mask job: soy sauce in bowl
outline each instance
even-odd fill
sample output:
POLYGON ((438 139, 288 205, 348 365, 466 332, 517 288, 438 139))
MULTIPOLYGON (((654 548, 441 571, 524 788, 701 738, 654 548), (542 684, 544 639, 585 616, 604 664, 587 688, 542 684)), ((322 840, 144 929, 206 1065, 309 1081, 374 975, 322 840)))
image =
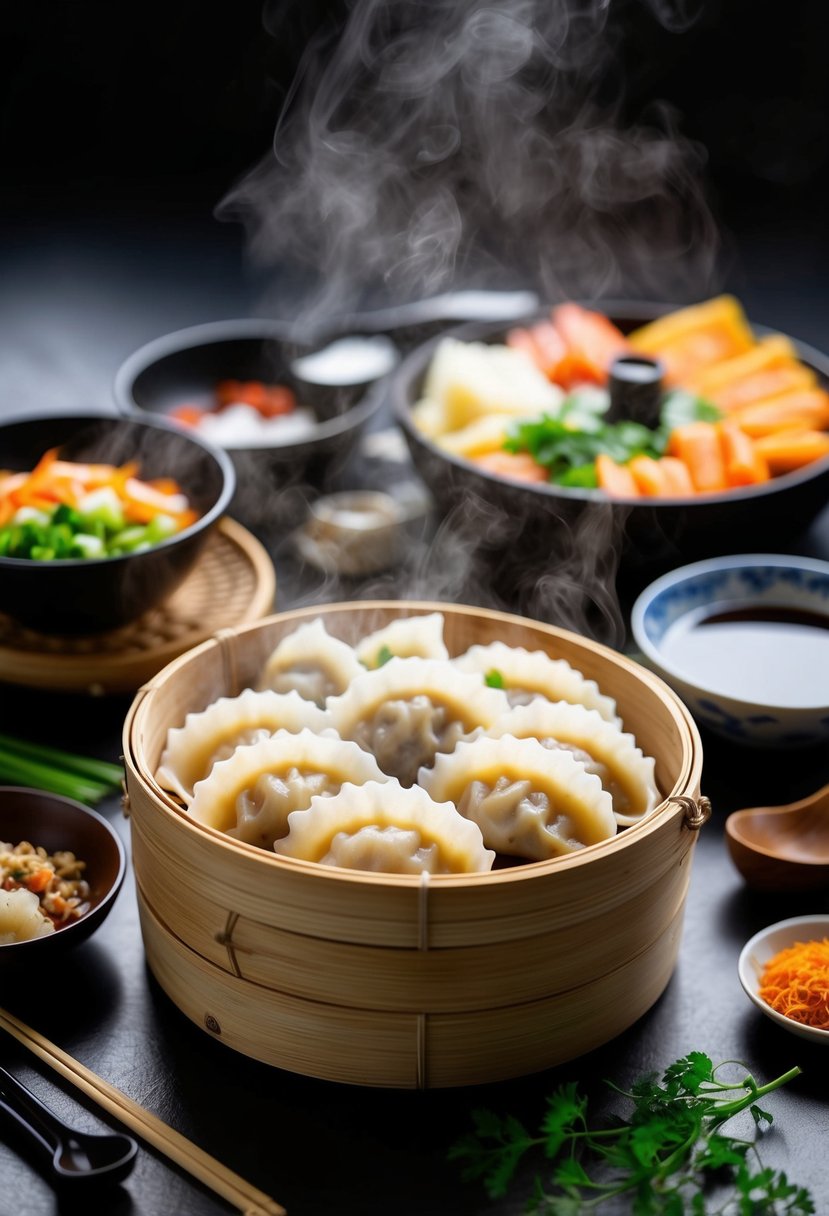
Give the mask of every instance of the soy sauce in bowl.
POLYGON ((800 706, 825 703, 829 691, 829 616, 806 610, 783 606, 749 604, 738 607, 716 607, 711 611, 683 616, 667 631, 661 643, 662 658, 676 671, 715 691, 731 696, 778 706, 800 706))
POLYGON ((631 632, 644 661, 677 691, 699 723, 734 742, 763 746, 800 747, 829 743, 829 562, 791 555, 745 554, 712 559, 675 569, 657 579, 640 594, 631 611, 631 632))

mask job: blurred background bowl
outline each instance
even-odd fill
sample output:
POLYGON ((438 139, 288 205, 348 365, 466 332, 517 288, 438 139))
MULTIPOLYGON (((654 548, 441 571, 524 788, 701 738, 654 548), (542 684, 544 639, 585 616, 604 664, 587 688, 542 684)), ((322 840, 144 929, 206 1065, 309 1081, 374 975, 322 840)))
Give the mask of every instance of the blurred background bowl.
MULTIPOLYGON (((749 554, 718 558, 681 567, 662 576, 640 593, 631 612, 632 635, 646 662, 680 694, 698 722, 734 742, 757 745, 806 746, 829 740, 829 685, 815 645, 813 679, 798 682, 797 697, 786 698, 786 704, 734 694, 735 676, 724 671, 722 681, 696 673, 688 658, 681 666, 666 650, 671 639, 705 617, 742 614, 747 619, 802 621, 815 628, 814 642, 829 650, 829 563, 787 555, 749 554)), ((769 661, 780 662, 780 655, 766 651, 769 661)))
MULTIPOLYGON (((427 371, 441 339, 437 337, 409 354, 392 377, 390 390, 394 411, 405 435, 415 465, 444 513, 459 512, 463 503, 486 519, 486 544, 492 549, 494 577, 507 588, 515 588, 515 568, 542 553, 546 567, 571 558, 581 538, 620 547, 620 577, 636 592, 660 572, 685 561, 755 548, 760 538, 764 547, 780 547, 803 531, 829 500, 829 457, 760 485, 674 500, 611 500, 597 490, 513 482, 484 470, 468 460, 448 453, 417 429, 411 411, 421 396, 427 371)), ((641 303, 607 302, 601 309, 626 334, 673 308, 641 303)), ((470 324, 452 330, 453 338, 502 344, 508 331, 502 324, 470 324)), ((822 385, 829 385, 829 358, 803 343, 793 342, 801 361, 816 372, 822 385)), ((550 315, 546 313, 521 320, 525 326, 550 315)), ((770 332, 759 326, 751 326, 758 336, 770 332)))
POLYGON ((771 925, 755 934, 744 946, 738 961, 738 973, 741 985, 752 1003, 766 1016, 789 1032, 818 1044, 829 1046, 829 1030, 803 1024, 775 1011, 759 995, 760 979, 767 963, 779 952, 800 942, 819 941, 829 937, 829 914, 817 914, 790 918, 771 925))
POLYGON ((308 406, 319 420, 309 436, 288 442, 233 446, 225 445, 239 476, 233 515, 254 526, 276 521, 292 523, 308 495, 321 489, 352 452, 362 431, 383 403, 378 384, 397 361, 397 352, 391 340, 379 334, 366 336, 364 370, 342 369, 343 382, 331 383, 302 377, 303 361, 350 335, 334 332, 311 342, 299 342, 288 325, 254 318, 209 323, 167 334, 141 347, 124 362, 115 377, 115 397, 122 412, 166 417, 175 406, 194 405, 207 409, 214 401, 216 385, 224 380, 255 381, 286 386, 295 392, 298 406, 308 406))
POLYGON ((0 468, 18 471, 30 471, 47 450, 56 446, 65 460, 123 464, 134 459, 139 462, 141 478, 174 477, 200 517, 191 526, 144 551, 100 559, 66 559, 46 561, 0 557, 0 610, 35 630, 57 635, 99 632, 125 625, 165 599, 183 580, 199 556, 210 530, 230 505, 235 483, 233 466, 225 453, 163 420, 150 417, 120 418, 114 415, 53 413, 26 416, 0 421, 0 468))
POLYGON ((46 850, 49 855, 65 849, 87 864, 84 876, 90 887, 89 910, 84 916, 46 936, 28 941, 0 945, 0 972, 10 965, 36 969, 85 940, 98 929, 110 912, 123 881, 126 869, 125 850, 116 832, 100 814, 71 799, 31 788, 3 786, 0 790, 0 840, 15 846, 24 841, 46 850))

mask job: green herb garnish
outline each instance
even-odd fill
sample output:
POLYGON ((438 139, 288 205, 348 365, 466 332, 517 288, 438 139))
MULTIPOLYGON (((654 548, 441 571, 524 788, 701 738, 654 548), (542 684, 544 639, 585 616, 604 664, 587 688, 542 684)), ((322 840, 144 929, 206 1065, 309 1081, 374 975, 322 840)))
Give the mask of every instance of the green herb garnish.
POLYGON ((120 790, 123 773, 119 766, 108 762, 82 756, 0 734, 0 782, 32 787, 63 795, 89 805, 95 805, 106 796, 120 790))
POLYGON ((475 1130, 452 1147, 449 1157, 461 1161, 465 1178, 482 1180, 491 1198, 505 1196, 520 1162, 532 1150, 540 1150, 549 1162, 549 1178, 536 1177, 534 1195, 527 1212, 542 1216, 581 1216, 625 1195, 635 1216, 706 1216, 777 1216, 816 1213, 810 1192, 789 1182, 784 1173, 762 1167, 756 1148, 756 1135, 773 1117, 756 1102, 801 1073, 797 1066, 763 1087, 749 1074, 734 1084, 719 1080, 709 1057, 696 1051, 670 1065, 660 1081, 655 1074, 640 1078, 625 1095, 633 1105, 631 1115, 599 1130, 588 1125, 587 1099, 579 1095, 575 1082, 563 1085, 549 1098, 538 1136, 531 1135, 518 1119, 481 1110, 473 1113, 475 1130), (755 1139, 745 1140, 724 1135, 720 1129, 729 1119, 748 1109, 754 1122, 755 1139), (718 1194, 716 1207, 705 1206, 715 1190, 718 1194))
POLYGON ((394 657, 393 653, 387 645, 382 645, 379 650, 376 657, 376 662, 375 666, 378 668, 383 666, 394 657))
POLYGON ((504 689, 505 685, 504 678, 501 672, 496 669, 493 669, 485 674, 484 681, 488 687, 498 689, 504 689))
POLYGON ((556 415, 546 413, 537 418, 512 424, 503 447, 512 453, 527 452, 548 471, 550 481, 558 485, 596 488, 595 459, 605 453, 619 464, 625 464, 635 456, 643 454, 657 459, 665 453, 670 433, 677 427, 697 420, 714 421, 722 415, 716 407, 682 390, 672 391, 664 398, 658 428, 652 429, 633 421, 605 422, 603 416, 609 405, 608 393, 595 389, 582 389, 567 395, 556 415))

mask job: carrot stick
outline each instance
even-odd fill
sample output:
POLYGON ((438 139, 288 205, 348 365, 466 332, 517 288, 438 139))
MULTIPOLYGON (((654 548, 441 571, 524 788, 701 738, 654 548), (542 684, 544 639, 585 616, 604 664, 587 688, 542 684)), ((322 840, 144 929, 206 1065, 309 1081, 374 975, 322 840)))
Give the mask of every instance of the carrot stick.
POLYGON ((684 497, 693 495, 695 491, 688 468, 681 460, 672 456, 663 456, 659 461, 668 487, 667 492, 669 496, 684 497))
POLYGON ((675 429, 670 436, 668 448, 670 454, 678 457, 687 467, 695 490, 699 492, 713 492, 727 488, 726 475, 719 434, 715 424, 699 421, 675 429))
POLYGON ((547 482, 548 478, 547 471, 527 453, 511 453, 504 451, 497 451, 480 455, 474 459, 474 463, 485 470, 494 474, 518 481, 534 483, 547 482))
POLYGON ((554 308, 552 315, 553 323, 566 348, 566 358, 560 366, 558 381, 568 387, 580 383, 606 384, 610 366, 615 358, 628 352, 629 344, 618 328, 603 314, 589 311, 574 303, 566 303, 554 308))
POLYGON ((821 430, 829 425, 829 394, 819 389, 789 392, 768 400, 759 401, 736 411, 732 416, 746 433, 757 438, 787 429, 806 430, 821 430))
POLYGON ((598 487, 612 497, 635 498, 640 496, 639 488, 629 467, 617 464, 612 458, 601 452, 595 461, 598 487))
POLYGON ((793 364, 760 371, 737 382, 730 383, 715 391, 706 394, 707 399, 724 411, 729 412, 791 392, 811 389, 814 383, 814 374, 807 368, 793 364))
POLYGON ((536 347, 538 364, 550 380, 556 380, 562 365, 567 355, 567 349, 561 335, 551 322, 540 322, 531 329, 531 337, 536 347))
POLYGON ((631 459, 626 466, 632 475, 637 489, 642 496, 649 497, 665 497, 669 495, 670 491, 667 478, 664 470, 661 466, 661 462, 642 454, 631 459))
POLYGON ((829 434, 825 432, 805 430, 800 432, 786 431, 771 435, 765 436, 755 441, 756 450, 765 458, 773 476, 795 470, 829 455, 829 434))
POLYGON ((741 486, 755 484, 768 480, 770 475, 767 462, 763 456, 759 454, 753 441, 741 428, 737 423, 731 420, 722 420, 718 425, 720 436, 728 486, 741 486))

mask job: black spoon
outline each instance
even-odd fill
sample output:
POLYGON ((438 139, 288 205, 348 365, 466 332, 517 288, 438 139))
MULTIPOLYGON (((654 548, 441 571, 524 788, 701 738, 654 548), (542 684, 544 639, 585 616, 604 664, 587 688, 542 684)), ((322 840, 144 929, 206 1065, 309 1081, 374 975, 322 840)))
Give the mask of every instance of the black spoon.
POLYGON ((67 1126, 24 1086, 6 1071, 0 1067, 0 1108, 31 1136, 38 1145, 50 1155, 53 1180, 61 1185, 70 1184, 73 1189, 80 1184, 100 1183, 115 1184, 126 1178, 132 1170, 138 1147, 136 1141, 126 1134, 91 1134, 79 1132, 67 1126))

